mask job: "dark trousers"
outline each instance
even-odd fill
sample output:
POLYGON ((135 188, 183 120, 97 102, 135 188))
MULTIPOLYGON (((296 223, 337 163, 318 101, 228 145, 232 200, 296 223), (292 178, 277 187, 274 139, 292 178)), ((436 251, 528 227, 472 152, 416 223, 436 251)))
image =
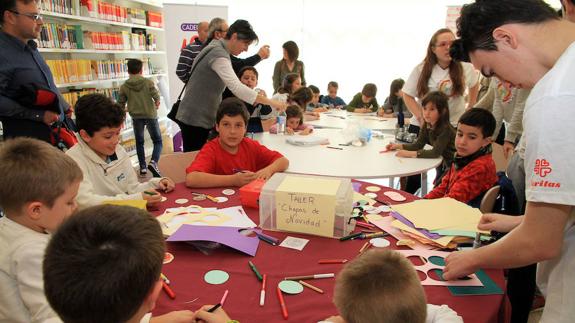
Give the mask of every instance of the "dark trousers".
POLYGON ((508 273, 507 290, 512 309, 511 314, 511 323, 526 323, 528 320, 529 314, 531 310, 536 288, 536 264, 532 264, 524 267, 509 269, 508 273))
POLYGON ((200 150, 206 142, 211 129, 204 129, 206 128, 192 126, 179 122, 178 124, 181 130, 183 142, 183 151, 186 152, 200 150))

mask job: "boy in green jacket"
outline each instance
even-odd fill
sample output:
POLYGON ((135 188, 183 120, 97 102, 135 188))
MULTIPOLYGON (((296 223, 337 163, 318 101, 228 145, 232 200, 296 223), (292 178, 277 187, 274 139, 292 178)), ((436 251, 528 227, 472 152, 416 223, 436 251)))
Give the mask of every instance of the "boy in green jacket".
POLYGON ((163 146, 161 134, 157 117, 157 112, 160 102, 160 96, 158 91, 152 81, 142 76, 142 61, 137 59, 130 59, 127 63, 129 78, 120 88, 118 103, 123 106, 127 103, 127 109, 133 121, 133 126, 140 171, 140 176, 146 176, 148 168, 155 177, 162 177, 157 166, 163 146), (144 129, 146 126, 153 143, 153 153, 149 165, 146 166, 146 161, 144 143, 144 129))

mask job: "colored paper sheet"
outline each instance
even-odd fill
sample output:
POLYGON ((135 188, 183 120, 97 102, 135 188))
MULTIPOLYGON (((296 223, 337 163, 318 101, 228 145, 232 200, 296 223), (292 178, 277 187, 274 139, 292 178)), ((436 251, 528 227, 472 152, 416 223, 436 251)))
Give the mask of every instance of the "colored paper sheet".
POLYGON ((286 176, 275 192, 277 227, 280 230, 312 234, 321 236, 332 237, 334 230, 336 199, 336 195, 340 185, 341 181, 337 179, 325 179, 291 176, 286 176))
POLYGON ((441 198, 428 200, 424 199, 408 203, 392 205, 392 209, 399 213, 411 222, 418 228, 424 228, 428 230, 450 229, 454 229, 466 231, 475 231, 481 216, 479 209, 473 208, 463 203, 451 198, 441 198))
POLYGON ((417 228, 408 220, 400 214, 393 211, 389 214, 399 221, 406 225, 415 229, 429 239, 438 239, 442 236, 436 233, 433 233, 427 230, 421 228, 417 228))
POLYGON ((499 295, 503 294, 503 290, 482 270, 476 272, 477 277, 479 278, 483 285, 484 286, 449 286, 448 288, 452 295, 456 296, 479 295, 499 295))
POLYGON ((257 236, 251 237, 242 235, 237 228, 233 227, 209 226, 200 226, 184 224, 173 234, 165 241, 172 242, 205 241, 216 242, 227 246, 252 256, 255 256, 259 243, 257 236))
POLYGON ((381 217, 383 216, 376 214, 368 214, 367 216, 370 222, 391 235, 398 240, 411 240, 414 244, 412 249, 426 249, 430 250, 434 248, 431 245, 423 244, 410 238, 410 237, 406 235, 399 229, 392 226, 392 222, 396 220, 390 216, 381 217))
POLYGON ((373 199, 369 198, 362 194, 358 193, 354 191, 353 194, 353 202, 356 203, 363 200, 368 202, 369 205, 373 205, 377 202, 373 199))
MULTIPOLYGON (((436 233, 440 235, 447 236, 447 235, 456 236, 461 236, 465 237, 474 238, 476 237, 476 232, 474 231, 453 230, 449 229, 444 229, 442 230, 434 230, 430 232, 435 233, 436 233)), ((490 240, 491 238, 490 236, 482 235, 481 238, 483 240, 490 240)))
POLYGON ((257 226, 247 215, 241 206, 231 207, 222 209, 204 208, 197 206, 190 206, 178 208, 169 209, 163 214, 156 218, 162 225, 164 235, 168 236, 172 234, 184 224, 213 226, 220 226, 240 228, 252 228, 257 226))
POLYGON ((129 206, 144 210, 148 210, 146 209, 147 201, 145 200, 107 200, 109 201, 105 201, 101 204, 117 205, 124 206, 129 206))
POLYGON ((430 239, 415 229, 406 225, 398 220, 396 220, 392 222, 392 226, 393 226, 401 230, 403 230, 416 235, 430 240, 437 243, 442 246, 447 247, 448 245, 454 237, 452 236, 445 236, 438 239, 430 239))

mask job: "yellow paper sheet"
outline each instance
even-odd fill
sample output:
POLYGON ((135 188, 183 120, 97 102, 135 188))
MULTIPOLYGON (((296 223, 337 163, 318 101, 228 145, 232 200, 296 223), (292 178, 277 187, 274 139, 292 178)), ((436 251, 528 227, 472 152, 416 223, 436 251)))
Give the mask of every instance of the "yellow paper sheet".
POLYGON ((107 201, 102 202, 102 204, 116 205, 125 206, 129 206, 144 210, 147 210, 146 206, 148 201, 144 200, 109 200, 107 201))
POLYGON ((213 226, 218 226, 231 219, 228 215, 214 211, 204 211, 201 207, 197 207, 197 209, 193 208, 187 209, 183 207, 181 211, 165 213, 155 218, 161 223, 163 233, 165 236, 169 236, 176 232, 183 224, 191 224, 213 226), (190 212, 189 210, 194 210, 194 212, 190 212))
POLYGON ((283 181, 278 187, 275 194, 276 202, 276 218, 277 228, 281 230, 288 231, 305 233, 329 237, 333 237, 335 216, 336 198, 336 194, 342 181, 335 179, 323 179, 292 176, 286 176, 283 181))
POLYGON ((362 200, 363 200, 367 201, 369 205, 373 205, 377 202, 376 201, 370 198, 369 198, 362 194, 358 193, 354 191, 353 194, 353 202, 356 203, 362 200))
POLYGON ((409 203, 393 205, 391 208, 413 223, 415 227, 430 230, 448 229, 453 229, 469 231, 476 231, 481 215, 479 209, 473 208, 463 203, 451 198, 440 198, 442 199, 419 200, 409 203))
POLYGON ((393 226, 399 229, 416 235, 432 241, 440 245, 445 247, 452 241, 454 237, 452 236, 445 236, 438 239, 430 239, 415 229, 408 226, 404 224, 398 220, 396 220, 392 222, 392 226, 393 226))

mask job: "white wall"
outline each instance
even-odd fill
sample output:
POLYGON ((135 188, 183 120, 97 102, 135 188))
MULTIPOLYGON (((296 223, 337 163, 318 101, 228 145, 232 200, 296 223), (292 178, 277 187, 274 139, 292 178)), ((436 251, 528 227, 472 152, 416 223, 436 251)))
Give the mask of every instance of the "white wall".
MULTIPOLYGON (((448 5, 459 5, 471 2, 467 0, 350 0, 346 1, 328 0, 210 0, 198 1, 170 0, 170 2, 177 2, 219 5, 227 5, 230 23, 237 19, 246 19, 252 24, 261 41, 257 46, 251 46, 248 54, 254 54, 261 45, 268 43, 271 47, 271 58, 256 65, 260 75, 260 86, 270 94, 272 90, 272 75, 275 62, 282 58, 282 44, 288 40, 294 40, 300 47, 300 59, 306 64, 306 79, 309 84, 317 85, 324 94, 328 82, 332 80, 338 81, 340 85, 339 95, 347 101, 362 88, 363 84, 371 82, 378 86, 378 100, 382 103, 388 94, 390 81, 399 77, 406 79, 414 66, 424 58, 426 47, 430 37, 436 30, 445 26, 446 9, 448 5)), ((558 0, 548 1, 555 7, 561 6, 558 0)))

